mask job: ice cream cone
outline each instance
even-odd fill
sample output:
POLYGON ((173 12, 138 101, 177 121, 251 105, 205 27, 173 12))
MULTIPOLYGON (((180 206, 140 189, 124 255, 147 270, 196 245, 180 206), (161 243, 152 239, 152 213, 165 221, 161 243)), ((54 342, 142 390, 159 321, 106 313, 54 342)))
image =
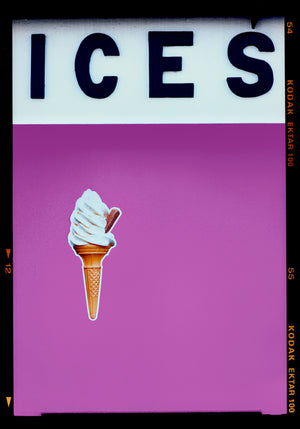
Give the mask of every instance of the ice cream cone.
POLYGON ((101 283, 101 278, 102 262, 103 258, 107 255, 112 245, 104 246, 89 244, 85 245, 74 245, 74 250, 80 257, 82 259, 87 301, 87 303, 90 319, 94 320, 97 318, 100 295, 101 283))

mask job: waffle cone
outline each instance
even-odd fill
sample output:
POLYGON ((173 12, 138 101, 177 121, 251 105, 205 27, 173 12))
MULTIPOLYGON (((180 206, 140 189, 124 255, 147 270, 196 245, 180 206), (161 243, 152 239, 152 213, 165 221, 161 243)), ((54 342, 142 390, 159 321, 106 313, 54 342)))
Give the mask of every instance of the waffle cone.
POLYGON ((90 319, 95 320, 97 317, 99 304, 101 285, 101 280, 102 262, 103 258, 107 255, 112 245, 104 246, 89 244, 88 245, 74 246, 74 250, 80 257, 82 261, 83 270, 86 293, 87 303, 90 319))

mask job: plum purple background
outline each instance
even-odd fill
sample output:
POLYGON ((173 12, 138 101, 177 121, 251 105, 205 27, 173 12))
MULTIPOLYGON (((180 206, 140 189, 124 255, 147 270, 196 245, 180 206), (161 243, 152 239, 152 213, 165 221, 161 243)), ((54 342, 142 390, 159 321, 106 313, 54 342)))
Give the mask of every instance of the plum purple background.
POLYGON ((36 415, 47 412, 230 411, 260 411, 273 414, 286 413, 286 371, 285 334, 286 330, 285 241, 285 124, 159 125, 15 125, 13 132, 14 369, 14 414, 19 415, 36 415), (95 322, 88 319, 80 260, 76 257, 67 242, 71 214, 77 199, 87 187, 97 191, 109 207, 118 206, 124 212, 113 230, 118 244, 104 261, 99 317, 95 322))

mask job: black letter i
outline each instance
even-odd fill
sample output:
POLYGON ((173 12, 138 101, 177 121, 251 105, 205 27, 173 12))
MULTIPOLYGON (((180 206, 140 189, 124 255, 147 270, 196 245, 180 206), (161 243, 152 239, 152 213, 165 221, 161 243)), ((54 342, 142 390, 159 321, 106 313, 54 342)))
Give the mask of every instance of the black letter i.
POLYGON ((45 38, 46 40, 45 34, 31 34, 31 75, 30 88, 31 98, 36 99, 43 99, 45 96, 45 38))

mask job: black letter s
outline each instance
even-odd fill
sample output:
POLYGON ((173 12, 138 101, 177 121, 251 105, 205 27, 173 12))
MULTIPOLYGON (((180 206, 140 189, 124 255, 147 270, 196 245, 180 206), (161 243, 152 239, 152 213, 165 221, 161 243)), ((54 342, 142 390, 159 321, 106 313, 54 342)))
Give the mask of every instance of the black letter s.
POLYGON ((268 63, 262 60, 246 56, 242 51, 248 46, 254 46, 262 52, 273 52, 275 49, 272 40, 264 34, 256 32, 247 32, 236 35, 230 42, 228 48, 228 56, 230 63, 239 69, 254 73, 258 76, 258 81, 252 84, 247 84, 239 77, 230 77, 226 79, 229 87, 234 94, 241 97, 256 97, 264 94, 270 90, 274 81, 272 68, 268 63))

